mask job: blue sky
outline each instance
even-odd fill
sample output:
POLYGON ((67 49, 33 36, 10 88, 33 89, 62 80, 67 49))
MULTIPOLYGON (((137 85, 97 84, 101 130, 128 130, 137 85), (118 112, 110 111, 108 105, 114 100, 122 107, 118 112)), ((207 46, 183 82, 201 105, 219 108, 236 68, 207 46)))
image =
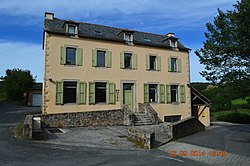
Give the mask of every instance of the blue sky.
POLYGON ((192 49, 190 53, 191 75, 191 81, 196 82, 198 81, 203 82, 206 80, 198 74, 205 68, 199 62, 198 58, 194 54, 195 50, 202 47, 205 40, 204 33, 206 30, 205 24, 212 21, 217 14, 217 8, 224 10, 229 10, 233 8, 232 5, 236 3, 236 0, 211 0, 207 1, 199 0, 191 0, 187 1, 183 0, 132 0, 93 0, 89 1, 85 0, 36 0, 1 0, 0 7, 0 76, 4 76, 6 69, 18 68, 30 70, 37 82, 43 81, 43 52, 42 47, 43 27, 44 11, 53 12, 57 18, 68 19, 79 21, 131 29, 160 34, 165 34, 169 32, 174 32, 175 34, 183 44, 192 49))

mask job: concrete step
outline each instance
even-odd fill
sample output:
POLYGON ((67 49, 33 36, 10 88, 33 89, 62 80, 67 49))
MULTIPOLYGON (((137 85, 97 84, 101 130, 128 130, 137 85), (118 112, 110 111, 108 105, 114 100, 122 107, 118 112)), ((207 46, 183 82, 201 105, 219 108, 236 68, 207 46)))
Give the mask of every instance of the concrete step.
POLYGON ((135 126, 149 125, 152 125, 154 123, 150 122, 135 122, 135 126))

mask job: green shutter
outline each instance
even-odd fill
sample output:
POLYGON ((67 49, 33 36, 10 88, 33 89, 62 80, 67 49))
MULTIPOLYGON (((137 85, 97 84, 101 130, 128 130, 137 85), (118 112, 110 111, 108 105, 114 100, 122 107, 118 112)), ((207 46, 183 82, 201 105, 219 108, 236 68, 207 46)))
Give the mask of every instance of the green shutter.
POLYGON ((178 58, 177 61, 178 65, 177 63, 178 72, 182 72, 182 62, 180 58, 178 58))
POLYGON ((157 70, 160 71, 161 71, 161 57, 159 56, 157 56, 157 70))
POLYGON ((171 103, 171 90, 170 87, 171 89, 170 85, 166 85, 166 91, 167 103, 171 103))
POLYGON ((109 93, 109 104, 115 104, 115 84, 113 83, 109 83, 108 89, 109 93))
POLYGON ((77 65, 79 66, 82 66, 83 54, 82 48, 77 48, 77 59, 76 57, 77 61, 77 65))
POLYGON ((144 84, 144 103, 149 103, 149 85, 148 84, 144 84))
POLYGON ((124 52, 120 52, 120 68, 123 69, 124 67, 124 52))
POLYGON ((86 104, 86 83, 84 82, 78 82, 78 104, 86 104))
POLYGON ((168 57, 168 71, 171 72, 171 59, 172 58, 168 57))
POLYGON ((56 81, 56 105, 64 104, 63 103, 63 82, 61 81, 56 81))
POLYGON ((185 91, 185 85, 181 85, 180 88, 180 93, 181 97, 180 95, 180 101, 181 103, 185 103, 186 102, 185 91))
POLYGON ((95 83, 93 82, 89 82, 89 104, 91 105, 95 104, 95 83))
POLYGON ((110 51, 106 51, 105 56, 105 66, 109 68, 113 67, 112 66, 112 52, 110 51))
POLYGON ((137 54, 134 54, 133 52, 132 57, 132 66, 134 70, 137 70, 138 62, 138 58, 137 54))
POLYGON ((61 51, 60 55, 61 53, 60 59, 60 63, 61 65, 65 65, 66 63, 66 47, 65 46, 61 46, 61 51))
POLYGON ((164 84, 160 84, 160 103, 165 103, 165 85, 164 84))
POLYGON ((97 51, 98 50, 94 49, 92 51, 92 66, 95 67, 97 66, 97 51))
POLYGON ((148 55, 146 55, 146 70, 150 70, 150 56, 148 55))

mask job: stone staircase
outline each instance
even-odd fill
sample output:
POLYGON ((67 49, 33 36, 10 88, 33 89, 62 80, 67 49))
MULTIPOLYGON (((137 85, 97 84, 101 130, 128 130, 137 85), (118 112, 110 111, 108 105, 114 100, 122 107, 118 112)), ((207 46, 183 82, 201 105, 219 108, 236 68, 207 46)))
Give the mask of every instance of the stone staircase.
POLYGON ((134 125, 137 126, 146 125, 150 125, 154 124, 151 117, 148 115, 144 113, 134 113, 135 117, 134 125))

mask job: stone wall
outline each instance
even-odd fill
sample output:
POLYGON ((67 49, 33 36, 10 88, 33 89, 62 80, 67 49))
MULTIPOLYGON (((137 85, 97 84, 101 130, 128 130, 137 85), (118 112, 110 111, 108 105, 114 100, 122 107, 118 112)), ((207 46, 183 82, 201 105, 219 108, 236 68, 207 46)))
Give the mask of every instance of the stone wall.
POLYGON ((176 139, 189 135, 205 130, 205 126, 196 118, 194 117, 191 117, 184 119, 180 121, 173 123, 170 125, 169 126, 170 132, 172 139, 176 139))
POLYGON ((53 114, 42 115, 41 117, 42 121, 42 126, 45 127, 73 127, 94 126, 104 126, 123 125, 124 123, 124 111, 120 109, 116 109, 118 110, 113 110, 95 111, 83 112, 73 113, 53 114))
POLYGON ((142 147, 142 148, 151 149, 155 147, 153 146, 155 142, 155 133, 153 132, 147 132, 141 129, 135 128, 136 127, 132 127, 128 129, 128 140, 142 147))
POLYGON ((27 139, 32 139, 33 133, 33 115, 26 115, 24 122, 23 135, 24 138, 27 139))
POLYGON ((152 122, 154 123, 152 124, 158 124, 159 122, 158 114, 157 113, 154 109, 155 108, 151 107, 149 103, 138 103, 139 112, 145 113, 150 117, 152 122))
POLYGON ((123 106, 124 116, 124 125, 129 126, 134 126, 135 122, 135 118, 136 118, 132 111, 131 111, 127 105, 125 105, 123 106))

